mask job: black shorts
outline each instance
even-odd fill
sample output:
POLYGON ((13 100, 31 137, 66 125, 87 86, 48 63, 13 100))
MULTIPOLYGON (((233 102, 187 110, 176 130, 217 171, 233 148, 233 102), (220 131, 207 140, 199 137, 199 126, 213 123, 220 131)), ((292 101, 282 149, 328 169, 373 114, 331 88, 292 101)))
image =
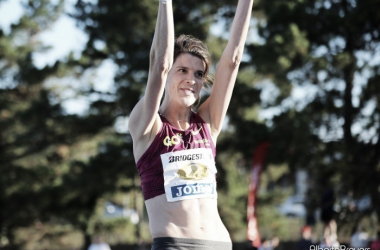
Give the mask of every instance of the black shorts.
POLYGON ((162 237, 154 238, 151 250, 232 250, 232 242, 224 242, 207 240, 193 239, 182 238, 162 237))

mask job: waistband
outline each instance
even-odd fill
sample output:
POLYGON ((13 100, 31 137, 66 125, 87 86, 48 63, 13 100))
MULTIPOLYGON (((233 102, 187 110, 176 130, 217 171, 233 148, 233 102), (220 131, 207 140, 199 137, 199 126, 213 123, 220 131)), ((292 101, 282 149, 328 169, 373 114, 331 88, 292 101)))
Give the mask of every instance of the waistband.
POLYGON ((163 237, 154 238, 151 250, 208 250, 232 250, 232 243, 230 242, 214 241, 210 240, 196 239, 183 238, 163 237))

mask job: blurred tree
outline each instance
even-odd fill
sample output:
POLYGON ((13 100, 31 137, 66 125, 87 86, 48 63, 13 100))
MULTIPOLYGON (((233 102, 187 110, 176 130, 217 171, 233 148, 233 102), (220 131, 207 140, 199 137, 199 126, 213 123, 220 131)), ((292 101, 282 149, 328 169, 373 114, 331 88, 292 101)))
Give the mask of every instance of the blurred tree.
MULTIPOLYGON (((149 53, 155 25, 158 3, 150 0, 78 1, 73 16, 90 37, 80 58, 70 57, 65 61, 40 69, 33 65, 33 52, 47 50, 36 39, 39 34, 50 27, 62 12, 63 1, 25 1, 25 13, 18 24, 12 26, 9 35, 0 30, 0 241, 5 236, 16 247, 14 233, 17 228, 47 221, 63 221, 82 231, 85 237, 84 249, 89 243, 91 234, 96 230, 97 216, 96 209, 105 198, 116 192, 128 192, 139 187, 135 181, 136 172, 130 136, 127 131, 119 132, 114 128, 117 121, 126 118, 141 96, 145 87, 149 62, 149 53), (113 93, 97 91, 86 74, 96 69, 107 60, 116 64, 115 86, 117 90, 113 93), (88 97, 90 105, 88 111, 80 115, 68 115, 60 105, 64 98, 63 80, 77 86, 75 95, 88 97)), ((376 11, 380 4, 378 0, 313 1, 309 0, 263 1, 257 0, 254 7, 263 42, 250 45, 244 58, 228 114, 228 123, 218 142, 218 180, 221 202, 229 207, 221 207, 221 216, 225 218, 233 238, 241 240, 245 238, 245 222, 247 171, 254 147, 260 142, 269 140, 271 144, 268 161, 275 164, 288 163, 291 172, 306 167, 319 185, 330 179, 345 193, 352 189, 357 197, 370 193, 379 218, 379 112, 378 101, 380 92, 378 59, 379 19, 376 11), (260 107, 271 111, 274 115, 263 122, 258 119, 260 107), (299 97, 299 89, 306 90, 306 95, 299 97)), ((211 24, 219 21, 229 26, 237 0, 208 1, 173 0, 176 34, 187 33, 206 41, 214 58, 218 59, 226 41, 223 37, 214 37, 210 32, 211 24)))
MULTIPOLYGON (((316 1, 306 0, 279 1, 258 1, 256 8, 266 16, 259 21, 259 33, 264 42, 248 46, 249 61, 255 69, 258 78, 263 79, 254 82, 267 91, 262 106, 271 115, 265 120, 269 133, 256 135, 255 126, 241 120, 246 109, 236 113, 237 108, 231 107, 229 115, 233 124, 236 138, 243 138, 235 133, 245 133, 246 138, 256 138, 267 137, 272 142, 267 161, 274 163, 287 162, 292 173, 297 169, 308 169, 311 178, 317 185, 314 190, 318 192, 330 182, 334 185, 335 191, 342 195, 347 195, 352 190, 356 199, 370 193, 373 206, 369 211, 375 211, 380 219, 380 195, 379 191, 380 169, 380 125, 379 120, 380 76, 379 65, 380 17, 376 11, 380 6, 380 0, 343 0, 339 1, 321 0, 316 1)), ((238 96, 232 104, 237 107, 250 107, 253 86, 252 82, 246 91, 240 91, 233 93, 238 96)), ((239 149, 249 155, 251 148, 240 145, 239 149)))
POLYGON ((63 1, 59 1, 52 5, 46 1, 24 2, 25 14, 16 25, 12 25, 10 33, 6 34, 0 31, 0 120, 0 203, 0 239, 6 238, 12 246, 16 247, 14 233, 16 228, 33 224, 38 217, 42 204, 38 202, 39 198, 38 192, 44 186, 43 182, 48 181, 52 170, 45 165, 37 162, 33 163, 34 169, 30 168, 31 164, 24 164, 23 158, 45 150, 53 140, 57 140, 59 136, 52 127, 52 121, 60 111, 59 106, 48 104, 48 94, 41 86, 42 79, 53 74, 56 70, 58 65, 38 70, 33 65, 32 52, 37 48, 42 49, 40 44, 36 43, 36 36, 43 30, 47 29, 58 16, 62 9, 63 1))
MULTIPOLYGON (((69 222, 83 232, 89 242, 88 234, 94 229, 92 223, 97 202, 106 194, 121 190, 127 191, 136 185, 121 181, 128 178, 133 180, 136 173, 133 168, 125 168, 133 163, 131 143, 127 135, 117 134, 113 126, 117 115, 114 104, 103 100, 104 93, 96 93, 99 98, 93 98, 88 113, 81 115, 68 115, 61 107, 61 97, 59 91, 64 92, 63 81, 82 83, 80 77, 85 73, 73 57, 68 58, 66 63, 57 62, 52 66, 37 68, 34 64, 34 53, 48 50, 39 40, 39 35, 50 28, 54 22, 63 14, 63 1, 38 0, 22 2, 24 13, 18 23, 11 26, 9 35, 0 30, 0 195, 0 247, 4 244, 10 248, 18 249, 29 243, 15 239, 18 228, 35 225, 41 229, 40 223, 59 221, 69 222), (57 90, 51 88, 60 84, 62 89, 57 90)), ((76 94, 94 94, 94 90, 90 88, 76 94)))

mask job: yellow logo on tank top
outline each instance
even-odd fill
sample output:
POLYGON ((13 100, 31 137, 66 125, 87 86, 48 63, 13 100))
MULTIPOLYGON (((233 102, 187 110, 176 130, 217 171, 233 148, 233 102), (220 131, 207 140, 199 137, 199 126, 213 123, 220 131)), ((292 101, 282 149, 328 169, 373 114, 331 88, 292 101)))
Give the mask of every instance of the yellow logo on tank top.
POLYGON ((163 141, 163 144, 166 146, 171 146, 179 144, 181 141, 181 137, 177 135, 173 135, 171 138, 168 136, 165 137, 163 141))
POLYGON ((208 175, 208 171, 207 166, 204 165, 199 163, 191 163, 187 165, 186 165, 177 171, 179 178, 187 180, 201 180, 207 177, 208 175))
MULTIPOLYGON (((163 141, 163 144, 166 146, 170 146, 177 145, 181 142, 182 138, 182 134, 178 133, 177 134, 172 136, 173 137, 167 136, 165 137, 163 141)), ((204 139, 194 140, 193 142, 196 144, 203 144, 207 146, 211 145, 210 144, 210 140, 209 140, 205 138, 204 139)), ((201 127, 200 129, 196 131, 196 133, 191 130, 191 132, 194 136, 195 135, 203 128, 201 127)))

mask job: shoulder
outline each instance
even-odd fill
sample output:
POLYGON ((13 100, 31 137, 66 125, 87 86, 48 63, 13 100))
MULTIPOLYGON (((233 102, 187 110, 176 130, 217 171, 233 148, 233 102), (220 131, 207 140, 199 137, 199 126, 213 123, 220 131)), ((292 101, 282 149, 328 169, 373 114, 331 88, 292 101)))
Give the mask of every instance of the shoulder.
MULTIPOLYGON (((151 130, 149 131, 145 131, 134 135, 133 136, 132 131, 130 131, 132 136, 134 151, 133 149, 135 161, 138 162, 141 157, 150 147, 155 140, 159 133, 161 132, 165 125, 165 123, 161 116, 157 113, 157 115, 151 130)), ((139 126, 138 124, 134 124, 134 126, 139 126)))

